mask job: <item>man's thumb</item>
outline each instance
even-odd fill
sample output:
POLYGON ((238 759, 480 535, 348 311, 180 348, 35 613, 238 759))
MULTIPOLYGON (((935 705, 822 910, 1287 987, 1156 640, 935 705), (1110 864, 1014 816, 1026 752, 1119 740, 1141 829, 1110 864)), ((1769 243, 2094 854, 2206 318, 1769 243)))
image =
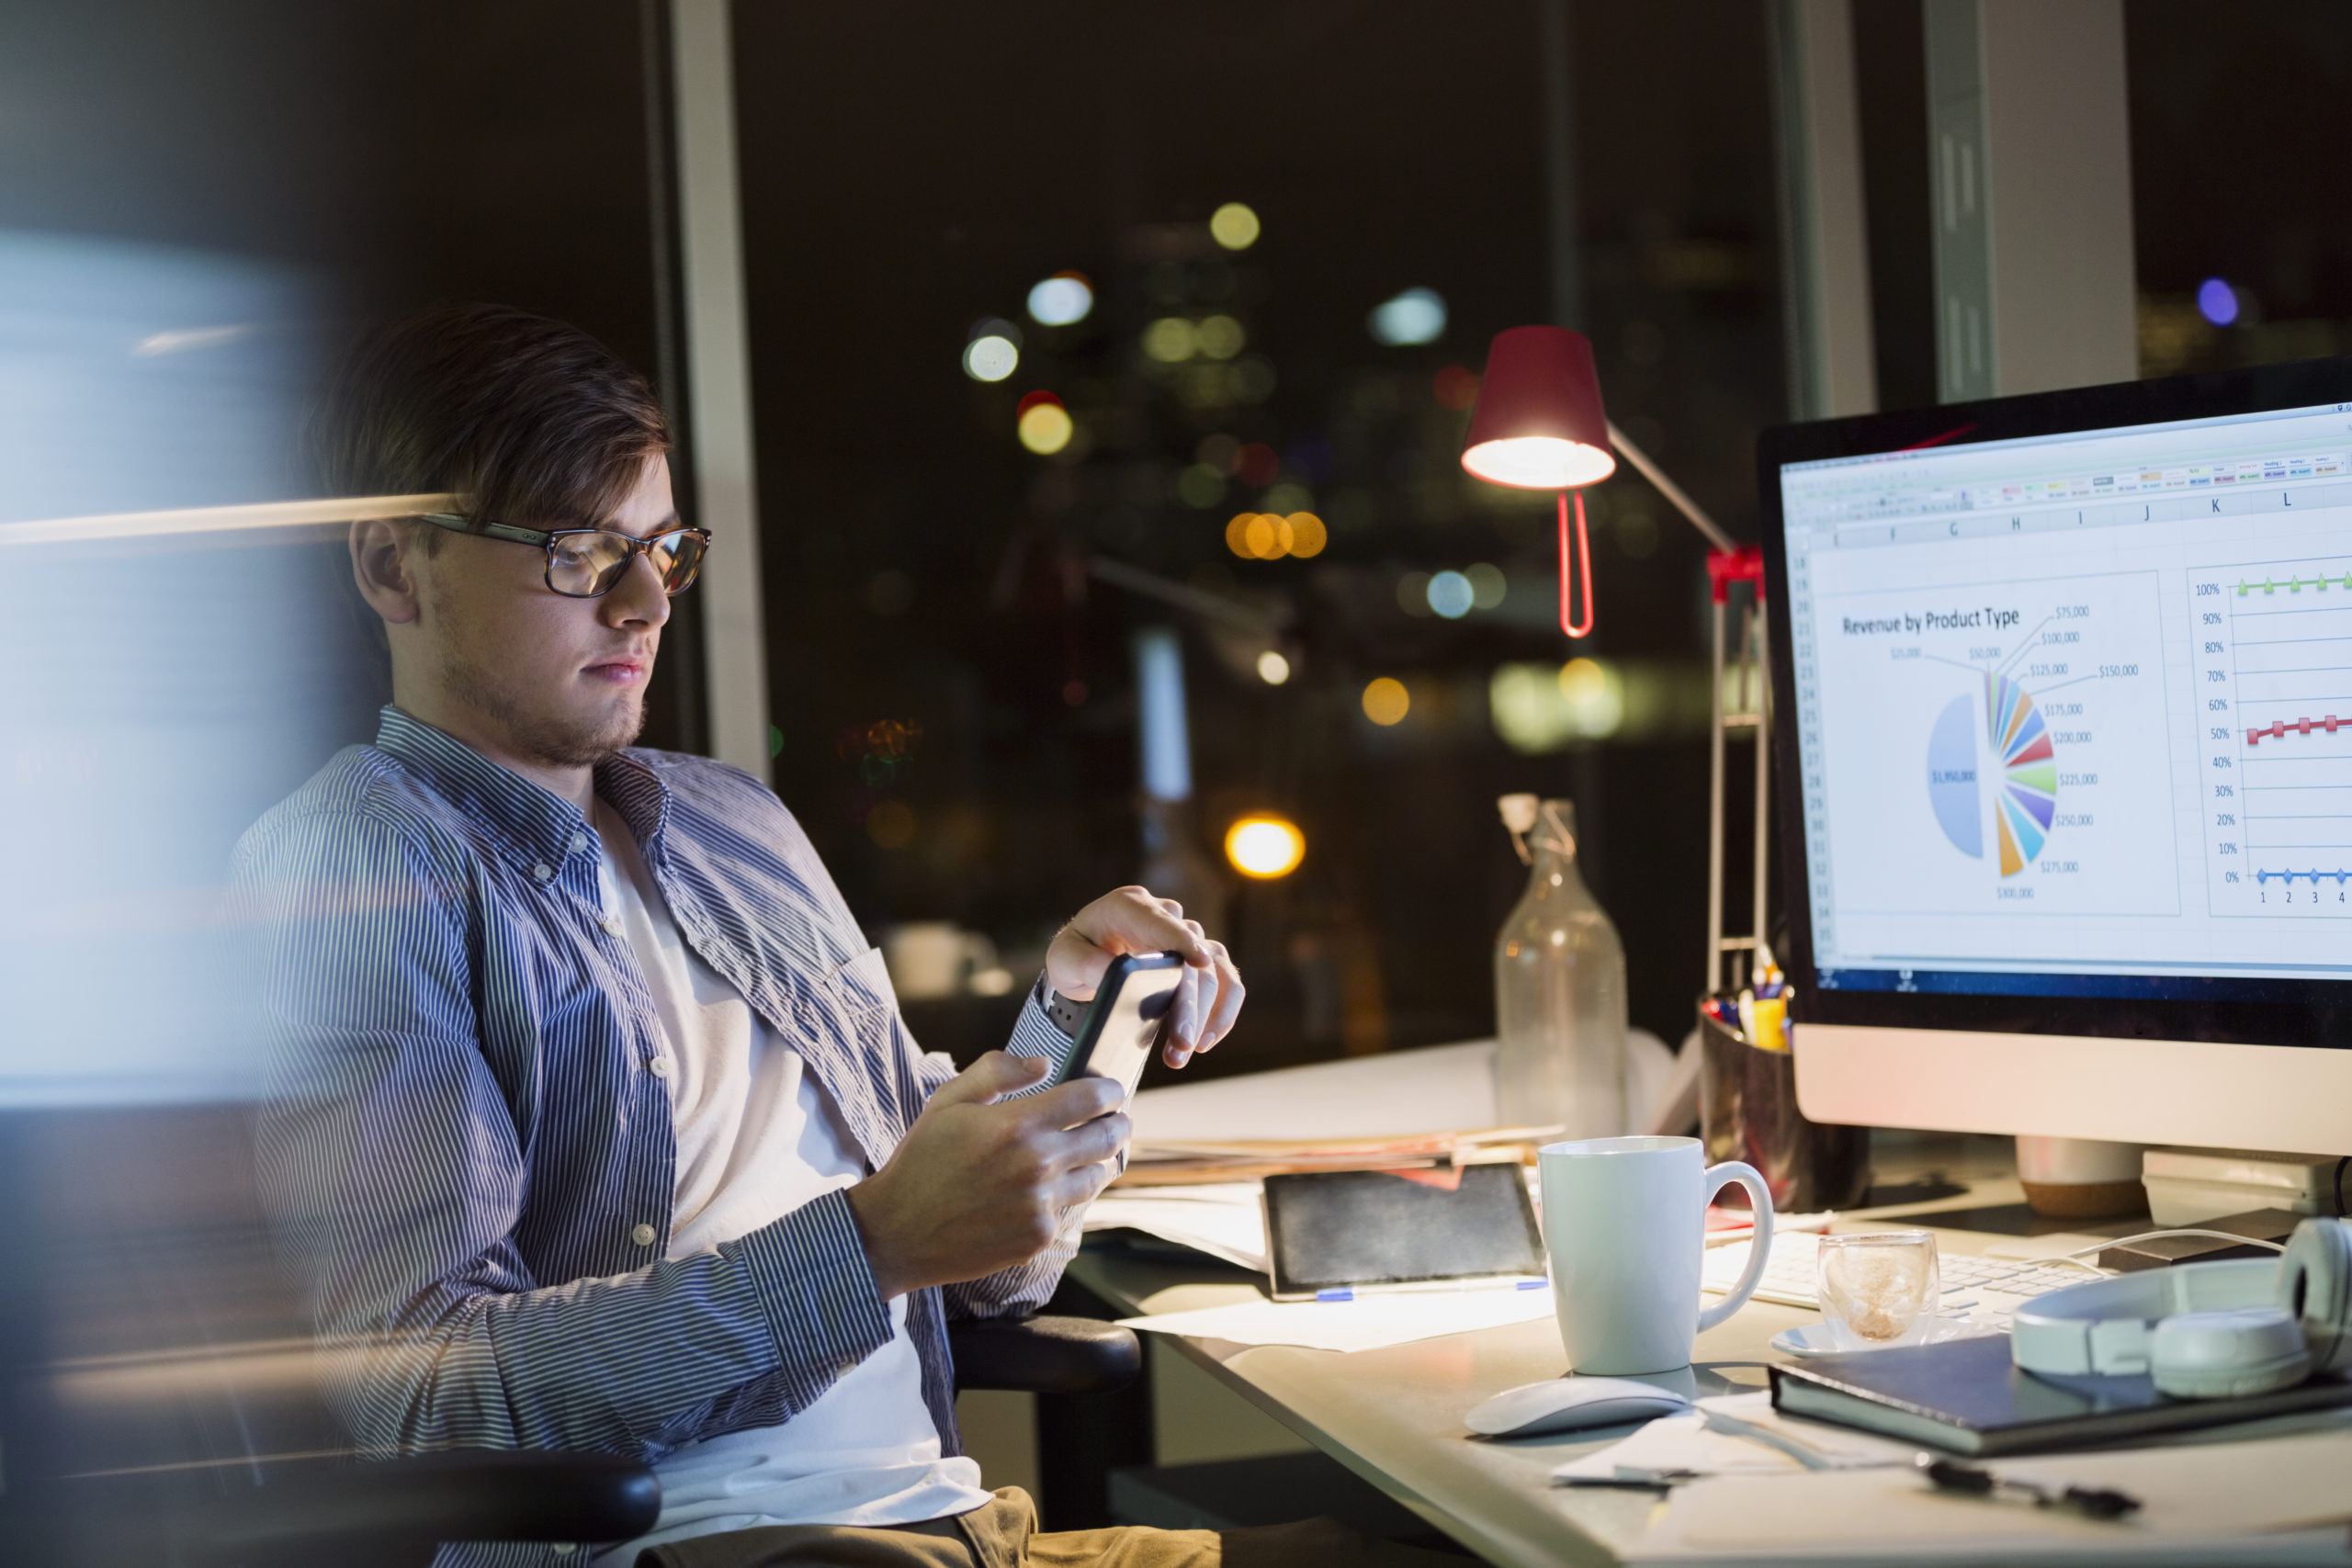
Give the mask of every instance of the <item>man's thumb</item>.
POLYGON ((987 1053, 931 1096, 931 1104, 970 1102, 986 1103, 1040 1082, 1052 1068, 1051 1058, 1019 1056, 999 1050, 987 1053))

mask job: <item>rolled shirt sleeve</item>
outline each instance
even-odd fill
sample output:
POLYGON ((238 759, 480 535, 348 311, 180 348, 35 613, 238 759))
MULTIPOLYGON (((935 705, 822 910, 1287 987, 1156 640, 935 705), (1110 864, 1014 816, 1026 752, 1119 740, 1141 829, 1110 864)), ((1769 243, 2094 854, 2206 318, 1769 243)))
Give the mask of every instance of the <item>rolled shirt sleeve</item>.
MULTIPOLYGON (((951 1317, 997 1317, 1023 1315, 1039 1309, 1050 1297, 1080 1244, 1086 1205, 1071 1208, 1053 1243, 1034 1259, 978 1280, 947 1286, 943 1292, 951 1317)), ((1046 979, 1042 975, 1030 991, 1003 1049, 1015 1057, 1051 1057, 1057 1069, 1038 1085, 1019 1092, 1023 1095, 1041 1092, 1051 1082, 1076 1042, 1055 1022, 1045 1006, 1046 979)), ((1123 1170, 1126 1156, 1124 1148, 1117 1158, 1123 1170)))
MULTIPOLYGON (((894 1332, 843 1193, 832 1192, 716 1251, 550 1285, 535 1278, 517 1238, 529 1182, 522 1140, 541 1134, 484 1061, 477 1014, 482 994, 509 977, 481 973, 474 870, 457 848, 364 815, 323 812, 274 817, 241 848, 237 879, 251 931, 273 1079, 258 1141, 262 1193, 322 1341, 329 1397, 364 1450, 388 1454, 463 1446, 586 1450, 653 1457, 684 1438, 752 1381, 775 1379, 786 1414, 803 1408, 894 1332)), ((563 1195, 531 1193, 538 1206, 563 1195)))

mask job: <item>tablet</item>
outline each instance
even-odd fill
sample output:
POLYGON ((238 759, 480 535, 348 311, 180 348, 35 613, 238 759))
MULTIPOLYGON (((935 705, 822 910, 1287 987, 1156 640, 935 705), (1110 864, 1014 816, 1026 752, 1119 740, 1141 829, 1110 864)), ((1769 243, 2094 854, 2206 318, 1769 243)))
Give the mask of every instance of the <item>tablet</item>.
POLYGON ((1394 1171, 1317 1172, 1267 1177, 1263 1186, 1272 1292, 1275 1300, 1302 1300, 1334 1292, 1483 1280, 1539 1279, 1545 1273, 1544 1251, 1521 1167, 1514 1162, 1394 1171))
POLYGON ((1113 959, 1054 1081, 1056 1086, 1084 1077, 1109 1078, 1120 1085, 1125 1098, 1132 1096, 1167 1027, 1184 964, 1176 953, 1123 954, 1113 959))

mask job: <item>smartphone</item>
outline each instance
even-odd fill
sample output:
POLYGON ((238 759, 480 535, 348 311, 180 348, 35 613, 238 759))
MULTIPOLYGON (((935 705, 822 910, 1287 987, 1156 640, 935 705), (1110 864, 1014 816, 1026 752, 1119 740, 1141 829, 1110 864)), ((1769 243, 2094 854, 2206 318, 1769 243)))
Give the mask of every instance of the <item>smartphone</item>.
POLYGON ((1085 1077, 1110 1078, 1119 1084, 1125 1097, 1132 1096, 1145 1067, 1159 1046, 1170 1022, 1176 989, 1182 976, 1183 962, 1175 953, 1123 954, 1113 959, 1054 1081, 1055 1087, 1085 1077))

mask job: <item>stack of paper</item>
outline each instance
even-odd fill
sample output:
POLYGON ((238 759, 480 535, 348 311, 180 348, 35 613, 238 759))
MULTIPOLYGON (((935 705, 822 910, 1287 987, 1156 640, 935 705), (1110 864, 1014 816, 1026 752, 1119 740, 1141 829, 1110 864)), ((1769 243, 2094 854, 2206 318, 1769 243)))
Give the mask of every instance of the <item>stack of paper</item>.
POLYGON ((1130 1164, 1114 1184, 1124 1189, 1262 1179, 1266 1176, 1323 1171, 1382 1170, 1492 1163, 1527 1163, 1536 1147, 1560 1131, 1554 1127, 1487 1129, 1375 1138, 1211 1140, 1156 1143, 1132 1150, 1130 1164))
POLYGON ((1136 1190, 1116 1188, 1095 1200, 1083 1220, 1084 1231, 1131 1228, 1262 1274, 1269 1270, 1268 1245, 1260 1183, 1254 1180, 1229 1183, 1150 1187, 1136 1190))

